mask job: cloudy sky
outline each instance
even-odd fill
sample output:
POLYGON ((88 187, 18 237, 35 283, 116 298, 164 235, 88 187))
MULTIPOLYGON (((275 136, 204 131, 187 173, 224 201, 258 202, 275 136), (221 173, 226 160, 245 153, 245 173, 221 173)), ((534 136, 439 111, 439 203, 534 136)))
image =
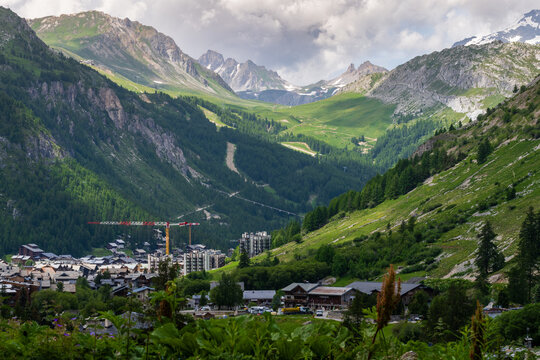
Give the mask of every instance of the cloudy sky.
POLYGON ((390 69, 415 56, 443 49, 466 37, 498 31, 519 19, 525 12, 539 7, 537 0, 0 0, 0 5, 9 7, 23 17, 31 18, 92 10, 100 10, 117 17, 126 17, 154 27, 173 38, 182 50, 196 59, 209 48, 240 61, 251 59, 256 63, 278 71, 282 77, 296 84, 307 84, 323 78, 328 79, 342 72, 351 61, 357 65, 367 60, 390 69))

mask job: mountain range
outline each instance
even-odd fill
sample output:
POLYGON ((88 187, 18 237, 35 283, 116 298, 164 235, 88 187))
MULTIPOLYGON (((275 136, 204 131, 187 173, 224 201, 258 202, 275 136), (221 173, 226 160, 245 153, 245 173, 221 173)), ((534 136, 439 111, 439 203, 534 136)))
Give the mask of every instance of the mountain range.
POLYGON ((511 42, 521 42, 529 44, 540 44, 540 10, 532 10, 527 13, 519 20, 512 25, 505 29, 494 33, 482 36, 473 36, 460 41, 453 44, 453 47, 463 45, 467 46, 472 45, 480 45, 489 43, 494 41, 511 42))
POLYGON ((271 142, 262 136, 279 130, 278 125, 239 110, 232 112, 195 97, 174 98, 164 93, 136 93, 124 89, 89 67, 50 48, 40 40, 26 22, 8 9, 0 8, 0 115, 0 225, 1 233, 0 254, 13 253, 21 243, 36 242, 49 251, 78 255, 102 245, 114 235, 114 229, 93 229, 86 224, 93 220, 173 220, 179 218, 202 222, 195 235, 207 245, 224 248, 242 232, 275 228, 291 217, 310 209, 314 200, 324 201, 350 188, 359 186, 376 172, 372 167, 357 166, 345 173, 340 166, 329 161, 320 161, 271 142), (219 129, 205 117, 218 117, 229 124, 219 129), (235 130, 242 127, 251 130, 260 128, 259 137, 235 130))
POLYGON ((257 100, 291 106, 309 103, 327 98, 333 95, 341 88, 361 78, 374 73, 386 73, 388 69, 372 64, 368 61, 364 62, 357 69, 352 63, 342 75, 330 80, 322 80, 316 83, 305 86, 294 85, 281 78, 277 72, 267 69, 263 66, 259 66, 249 60, 241 64, 231 58, 224 59, 223 55, 213 50, 209 50, 198 59, 201 65, 218 73, 239 96, 245 99, 257 100))

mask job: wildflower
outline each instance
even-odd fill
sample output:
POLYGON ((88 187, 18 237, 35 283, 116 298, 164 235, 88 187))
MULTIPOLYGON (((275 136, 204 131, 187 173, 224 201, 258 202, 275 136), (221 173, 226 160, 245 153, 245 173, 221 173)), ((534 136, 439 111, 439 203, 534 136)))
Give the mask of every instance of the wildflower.
POLYGON ((70 334, 68 333, 64 333, 64 336, 70 336, 70 334))
POLYGON ((91 336, 95 336, 95 332, 91 332, 90 334, 91 336))
POLYGON ((76 317, 70 319, 73 321, 77 320, 76 319, 76 317))

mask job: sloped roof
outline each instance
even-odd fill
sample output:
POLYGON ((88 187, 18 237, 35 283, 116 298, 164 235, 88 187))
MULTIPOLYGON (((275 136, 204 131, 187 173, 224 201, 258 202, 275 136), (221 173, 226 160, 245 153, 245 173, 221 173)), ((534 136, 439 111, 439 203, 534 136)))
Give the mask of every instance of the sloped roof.
POLYGON ((138 293, 146 290, 153 291, 155 291, 155 289, 151 287, 145 286, 138 288, 133 290, 132 292, 134 293, 138 293))
POLYGON ((295 288, 299 286, 306 292, 308 292, 313 289, 320 285, 319 284, 313 283, 292 283, 286 287, 282 289, 282 291, 289 292, 293 290, 295 288))
POLYGON ((375 291, 380 291, 382 284, 381 282, 365 282, 357 281, 347 285, 346 287, 354 289, 361 292, 365 294, 370 294, 375 291))
POLYGON ((348 287, 331 287, 319 286, 310 291, 309 294, 312 295, 334 296, 342 296, 344 295, 348 292, 353 291, 353 289, 348 287))
MULTIPOLYGON (((382 282, 362 282, 358 281, 350 284, 345 287, 352 288, 356 290, 366 294, 370 294, 374 292, 374 291, 379 292, 382 287, 382 282)), ((401 283, 401 288, 400 295, 403 295, 416 288, 422 286, 421 284, 417 284, 401 283)))
POLYGON ((243 292, 243 300, 262 299, 272 299, 276 293, 276 291, 274 290, 247 290, 243 292))

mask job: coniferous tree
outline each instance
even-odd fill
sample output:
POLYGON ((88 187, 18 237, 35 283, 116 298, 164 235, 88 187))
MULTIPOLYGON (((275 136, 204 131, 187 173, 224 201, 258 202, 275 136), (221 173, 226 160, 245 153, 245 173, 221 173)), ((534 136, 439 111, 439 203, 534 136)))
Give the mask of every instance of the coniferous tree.
POLYGON ((477 160, 478 164, 481 164, 485 162, 489 154, 491 153, 492 149, 491 145, 487 137, 479 144, 477 155, 477 160))
POLYGON ((344 323, 347 327, 353 331, 357 335, 361 334, 360 333, 359 329, 363 321, 364 315, 364 311, 363 313, 365 307, 361 292, 357 292, 354 299, 350 304, 345 314, 344 323))
POLYGON ((498 251, 496 246, 493 241, 496 236, 492 229, 490 222, 487 220, 478 236, 479 240, 480 240, 477 255, 475 261, 479 274, 477 280, 477 284, 479 288, 484 294, 487 293, 487 276, 492 272, 498 270, 504 266, 504 256, 498 251))
POLYGON ((250 266, 250 260, 246 250, 244 249, 241 253, 239 262, 238 267, 239 268, 244 268, 250 266))
POLYGON ((414 314, 419 315, 426 316, 428 312, 429 306, 429 295, 424 291, 417 291, 413 296, 411 301, 408 306, 408 310, 410 314, 414 314))
POLYGON ((518 276, 522 276, 522 282, 524 282, 526 286, 526 302, 530 302, 532 297, 532 290, 537 281, 537 277, 536 273, 540 266, 540 212, 535 215, 533 208, 530 207, 521 228, 519 237, 517 263, 520 270, 518 276))

